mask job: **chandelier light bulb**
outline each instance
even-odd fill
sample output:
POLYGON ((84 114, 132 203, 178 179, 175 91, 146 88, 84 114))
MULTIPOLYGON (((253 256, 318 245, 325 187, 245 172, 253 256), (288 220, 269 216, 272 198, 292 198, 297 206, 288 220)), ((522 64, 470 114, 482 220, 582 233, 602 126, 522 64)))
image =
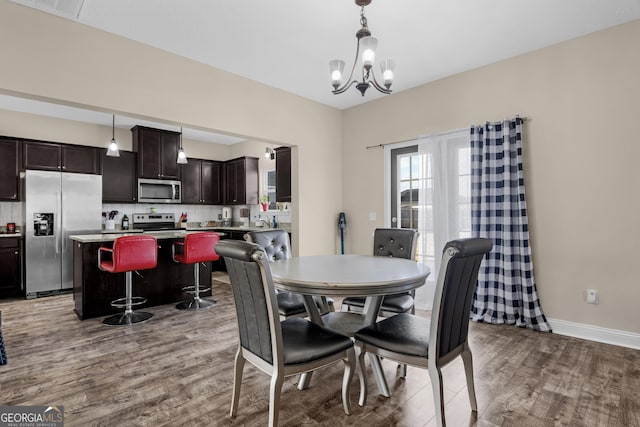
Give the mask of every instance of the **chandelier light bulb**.
POLYGON ((383 83, 388 90, 393 82, 394 77, 395 63, 393 60, 387 59, 381 62, 380 67, 382 73, 383 79, 383 83))
POLYGON ((375 51, 377 47, 378 42, 376 38, 369 36, 367 37, 363 37, 360 42, 362 49, 362 61, 363 65, 367 70, 372 67, 375 60, 375 51))
POLYGON ((330 70, 332 83, 334 89, 339 87, 343 81, 343 73, 345 62, 341 60, 334 60, 329 63, 330 70))

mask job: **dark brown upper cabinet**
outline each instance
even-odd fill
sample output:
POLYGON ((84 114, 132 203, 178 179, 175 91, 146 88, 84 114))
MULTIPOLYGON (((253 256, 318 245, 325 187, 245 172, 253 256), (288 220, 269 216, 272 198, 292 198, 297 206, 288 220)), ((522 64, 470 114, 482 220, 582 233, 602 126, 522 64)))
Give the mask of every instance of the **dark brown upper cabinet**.
POLYGON ((119 149, 120 157, 110 157, 106 156, 106 150, 103 150, 101 158, 102 164, 102 198, 104 203, 132 203, 137 201, 137 172, 136 168, 137 162, 136 153, 120 150, 119 149))
POLYGON ((164 179, 171 179, 176 180, 180 179, 180 169, 177 163, 177 155, 179 148, 180 133, 140 126, 136 126, 132 128, 133 138, 133 151, 137 152, 138 174, 139 178, 164 179))
POLYGON ((222 162, 207 160, 189 158, 187 164, 181 165, 182 187, 182 204, 207 204, 216 205, 223 204, 222 189, 222 162))
POLYGON ((7 201, 15 201, 19 200, 19 181, 20 159, 20 140, 13 138, 0 137, 0 200, 7 201))
POLYGON ((29 140, 23 141, 23 169, 31 169, 92 174, 100 174, 98 157, 99 149, 92 147, 80 146, 29 140))
POLYGON ((275 149, 276 155, 276 202, 291 202, 291 147, 280 147, 275 149))
POLYGON ((246 205, 258 203, 259 180, 258 163, 259 158, 251 157, 242 157, 225 162, 225 195, 224 200, 227 205, 246 205))

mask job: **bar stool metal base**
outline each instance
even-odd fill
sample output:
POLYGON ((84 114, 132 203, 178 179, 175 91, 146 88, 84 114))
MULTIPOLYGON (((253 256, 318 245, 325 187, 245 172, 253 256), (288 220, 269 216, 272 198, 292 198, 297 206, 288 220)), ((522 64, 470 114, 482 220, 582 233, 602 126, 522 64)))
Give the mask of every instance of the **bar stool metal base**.
POLYGON ((114 315, 104 319, 103 324, 111 326, 117 326, 128 325, 145 322, 150 319, 153 315, 152 313, 144 312, 126 312, 114 315))
POLYGON ((209 308, 214 305, 217 301, 199 298, 200 292, 206 292, 212 288, 202 287, 199 284, 199 263, 194 263, 194 285, 184 287, 183 291, 194 294, 193 298, 177 304, 175 307, 180 310, 195 310, 209 308))
POLYGON ((217 301, 198 298, 199 299, 193 299, 189 300, 176 304, 176 308, 182 310, 195 310, 209 308, 214 305, 217 301))

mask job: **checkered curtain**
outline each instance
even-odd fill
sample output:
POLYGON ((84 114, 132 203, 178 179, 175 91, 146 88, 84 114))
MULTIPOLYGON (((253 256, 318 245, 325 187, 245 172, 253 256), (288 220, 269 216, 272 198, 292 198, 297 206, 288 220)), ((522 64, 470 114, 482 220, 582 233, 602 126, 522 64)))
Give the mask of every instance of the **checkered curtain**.
POLYGON ((471 127, 471 200, 472 230, 474 236, 489 238, 494 242, 493 250, 487 255, 481 266, 472 311, 472 321, 499 324, 511 324, 540 331, 552 331, 539 304, 533 273, 524 186, 522 156, 522 119, 517 118, 495 123, 488 123, 483 127, 471 127))

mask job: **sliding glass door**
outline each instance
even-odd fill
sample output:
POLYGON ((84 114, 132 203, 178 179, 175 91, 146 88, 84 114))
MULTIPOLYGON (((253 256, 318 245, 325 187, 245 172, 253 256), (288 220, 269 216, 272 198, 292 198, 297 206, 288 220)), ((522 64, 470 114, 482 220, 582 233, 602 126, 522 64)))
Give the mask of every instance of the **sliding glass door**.
POLYGON ((416 261, 426 263, 433 270, 424 289, 418 291, 416 305, 420 308, 430 308, 432 302, 442 250, 446 242, 458 238, 471 236, 470 189, 470 147, 468 129, 445 134, 421 138, 403 147, 389 149, 390 170, 389 201, 389 216, 392 227, 417 229, 420 234, 417 251, 416 261))

